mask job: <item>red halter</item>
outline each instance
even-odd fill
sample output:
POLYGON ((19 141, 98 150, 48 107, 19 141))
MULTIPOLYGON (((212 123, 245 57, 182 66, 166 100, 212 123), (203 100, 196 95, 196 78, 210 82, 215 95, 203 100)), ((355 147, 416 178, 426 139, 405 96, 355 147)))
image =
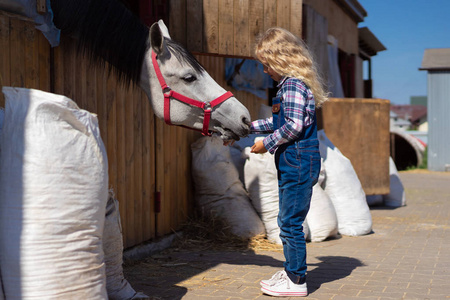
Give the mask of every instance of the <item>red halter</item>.
POLYGON ((211 136, 211 134, 208 130, 211 116, 212 109, 219 104, 223 102, 234 95, 229 91, 217 98, 209 102, 203 102, 187 97, 172 90, 170 88, 166 83, 161 72, 158 64, 156 58, 157 57, 156 53, 152 49, 152 60, 153 64, 156 74, 161 86, 164 96, 164 119, 166 124, 173 125, 170 120, 170 99, 173 98, 184 103, 201 108, 204 112, 203 130, 201 130, 202 134, 207 136, 211 136), (166 94, 166 90, 168 91, 166 94))

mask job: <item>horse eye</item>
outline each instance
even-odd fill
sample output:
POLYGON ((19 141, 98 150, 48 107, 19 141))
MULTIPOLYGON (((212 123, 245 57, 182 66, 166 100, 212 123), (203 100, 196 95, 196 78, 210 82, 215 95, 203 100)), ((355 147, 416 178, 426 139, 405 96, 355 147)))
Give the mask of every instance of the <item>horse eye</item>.
POLYGON ((190 74, 182 78, 184 81, 188 82, 192 82, 198 79, 193 75, 190 74))

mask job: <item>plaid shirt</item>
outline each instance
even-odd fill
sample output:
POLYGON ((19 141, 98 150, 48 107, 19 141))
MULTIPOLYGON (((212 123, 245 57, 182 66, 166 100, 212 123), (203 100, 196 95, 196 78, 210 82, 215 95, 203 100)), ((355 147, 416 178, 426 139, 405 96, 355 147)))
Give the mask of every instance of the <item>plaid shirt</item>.
POLYGON ((277 97, 281 97, 281 101, 283 106, 285 120, 285 124, 276 130, 274 131, 273 118, 264 119, 253 121, 251 125, 251 132, 261 133, 274 132, 263 139, 263 142, 265 147, 272 155, 280 145, 299 138, 304 126, 310 125, 314 121, 315 107, 314 97, 311 90, 306 85, 303 81, 293 77, 284 77, 277 86, 279 89, 277 93, 277 97))

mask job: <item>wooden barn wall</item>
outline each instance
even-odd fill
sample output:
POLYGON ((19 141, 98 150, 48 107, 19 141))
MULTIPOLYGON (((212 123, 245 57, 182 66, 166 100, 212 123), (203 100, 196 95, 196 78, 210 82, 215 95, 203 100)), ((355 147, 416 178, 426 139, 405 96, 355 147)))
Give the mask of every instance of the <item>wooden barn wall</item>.
POLYGON ((318 13, 326 18, 328 22, 328 34, 334 36, 338 41, 339 50, 340 49, 349 54, 353 54, 357 55, 359 53, 358 38, 358 23, 349 16, 335 1, 325 0, 303 0, 303 3, 310 6, 318 13))
MULTIPOLYGON (((198 132, 166 125, 163 121, 156 119, 146 95, 137 87, 126 88, 118 82, 114 75, 108 76, 107 69, 93 66, 86 60, 75 53, 75 46, 70 39, 63 38, 60 46, 51 50, 47 41, 31 22, 0 12, 0 86, 8 86, 33 88, 65 95, 75 101, 80 107, 98 115, 101 136, 106 147, 109 161, 109 183, 119 202, 125 247, 130 247, 177 230, 193 211, 193 193, 190 170, 191 155, 190 144, 201 136, 198 132), (160 213, 155 212, 156 199, 160 200, 160 213), (155 192, 160 192, 160 197, 155 197, 155 192)), ((4 107, 4 97, 0 92, 0 107, 4 107)))
POLYGON ((302 0, 175 0, 170 0, 169 30, 172 38, 180 42, 193 52, 245 57, 252 57, 253 47, 256 36, 271 27, 276 26, 284 27, 301 37, 302 11, 302 0))

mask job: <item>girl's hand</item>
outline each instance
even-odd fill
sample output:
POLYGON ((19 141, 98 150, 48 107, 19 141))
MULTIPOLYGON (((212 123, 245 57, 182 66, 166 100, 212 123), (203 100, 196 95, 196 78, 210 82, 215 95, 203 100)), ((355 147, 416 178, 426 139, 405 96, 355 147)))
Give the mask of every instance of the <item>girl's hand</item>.
POLYGON ((253 153, 262 154, 267 152, 267 149, 265 148, 262 140, 260 140, 256 142, 255 143, 251 148, 251 153, 253 153))

